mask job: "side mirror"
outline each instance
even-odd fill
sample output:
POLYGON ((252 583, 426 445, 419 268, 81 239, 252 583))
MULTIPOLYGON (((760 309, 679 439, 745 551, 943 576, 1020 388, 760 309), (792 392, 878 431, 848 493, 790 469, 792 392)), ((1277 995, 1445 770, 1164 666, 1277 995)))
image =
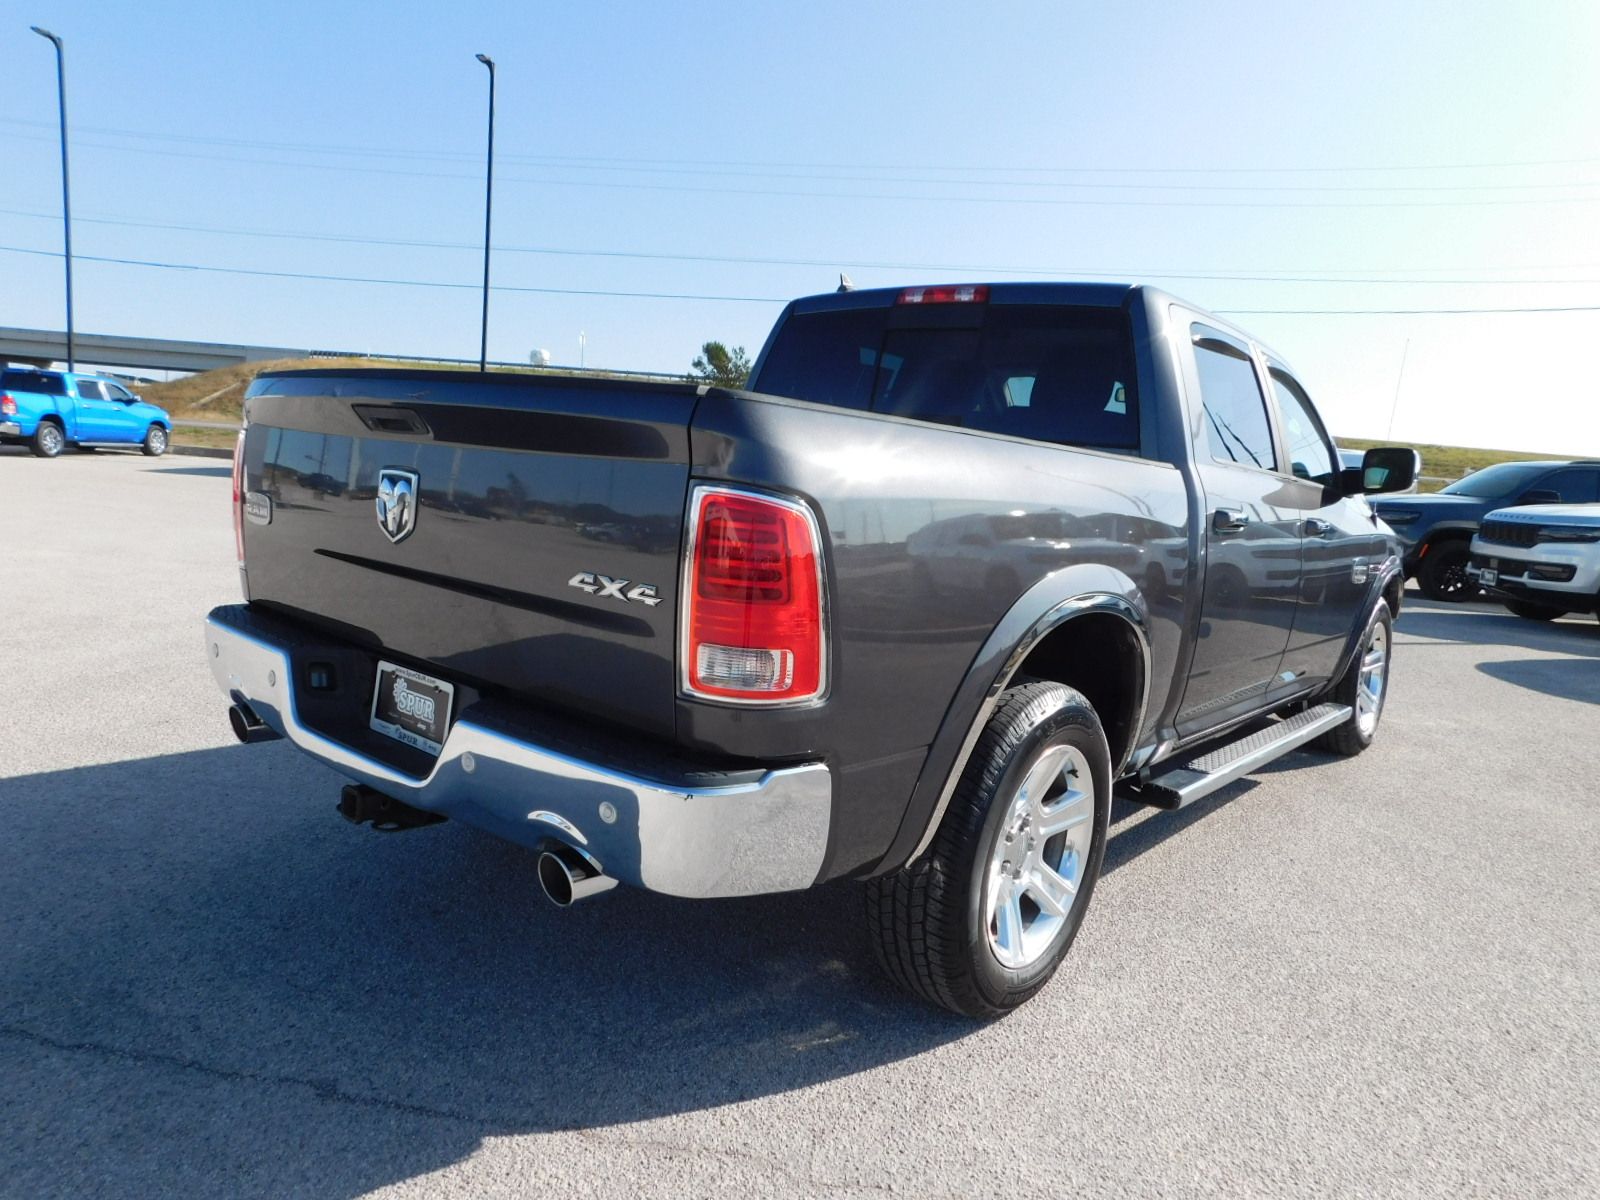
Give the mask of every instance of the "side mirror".
POLYGON ((1361 468, 1341 470, 1339 477, 1339 489, 1344 495, 1365 494, 1380 494, 1402 492, 1411 487, 1417 478, 1417 456, 1414 450, 1404 447, 1378 447, 1366 451, 1361 468))
POLYGON ((1516 500, 1515 505, 1553 504, 1562 503, 1562 498, 1557 491, 1546 489, 1535 489, 1524 493, 1516 500))

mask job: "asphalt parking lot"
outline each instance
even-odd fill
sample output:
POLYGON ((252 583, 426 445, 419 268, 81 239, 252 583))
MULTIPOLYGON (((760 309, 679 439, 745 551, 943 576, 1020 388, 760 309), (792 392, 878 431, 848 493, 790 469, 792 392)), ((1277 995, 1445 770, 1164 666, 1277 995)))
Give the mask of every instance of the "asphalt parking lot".
POLYGON ((1410 603, 1399 624, 1392 692, 1379 744, 1354 761, 1300 753, 1178 815, 1118 808, 1104 878, 1065 973, 1011 1019, 984 1027, 922 1008, 878 979, 848 885, 789 896, 693 904, 624 890, 564 913, 540 899, 531 855, 454 824, 392 836, 349 827, 334 815, 339 779, 284 745, 236 746, 201 652, 200 616, 236 596, 226 461, 99 454, 44 461, 0 451, 0 731, 0 1193, 10 1196, 1008 1195, 1133 1194, 1594 1195, 1600 1188, 1600 647, 1592 616, 1539 627, 1492 606, 1410 603))

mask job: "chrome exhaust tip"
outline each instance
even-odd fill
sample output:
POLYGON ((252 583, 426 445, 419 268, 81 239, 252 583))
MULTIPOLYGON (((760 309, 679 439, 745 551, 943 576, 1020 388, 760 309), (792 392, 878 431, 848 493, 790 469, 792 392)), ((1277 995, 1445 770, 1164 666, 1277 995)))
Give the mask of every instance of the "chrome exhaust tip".
POLYGON ((232 704, 228 711, 229 723, 238 741, 244 744, 253 744, 277 739, 280 735, 262 721, 260 717, 241 700, 232 704))
POLYGON ((560 843, 540 854, 537 864, 538 879, 545 896, 558 907, 566 908, 579 901, 608 891, 617 886, 618 881, 600 871, 587 856, 560 843))

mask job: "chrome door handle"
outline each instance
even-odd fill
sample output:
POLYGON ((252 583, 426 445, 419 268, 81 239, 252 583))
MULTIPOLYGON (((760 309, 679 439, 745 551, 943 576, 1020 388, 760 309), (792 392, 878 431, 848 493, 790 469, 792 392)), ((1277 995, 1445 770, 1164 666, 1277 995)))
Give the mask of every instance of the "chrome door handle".
POLYGON ((1330 522, 1313 517, 1304 520, 1304 532, 1307 537, 1325 537, 1333 532, 1334 527, 1330 522))
POLYGON ((1212 531, 1221 534, 1240 532, 1250 524, 1250 516, 1242 510, 1220 508, 1214 512, 1212 519, 1212 531))

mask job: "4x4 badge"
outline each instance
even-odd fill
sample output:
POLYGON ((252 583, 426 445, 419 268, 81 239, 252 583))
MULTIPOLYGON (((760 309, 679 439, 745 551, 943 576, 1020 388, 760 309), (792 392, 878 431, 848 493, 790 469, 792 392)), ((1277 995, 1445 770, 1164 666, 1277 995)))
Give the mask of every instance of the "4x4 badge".
POLYGON ((599 597, 610 597, 626 602, 637 602, 653 608, 663 601, 657 594, 657 586, 650 584, 633 584, 628 579, 614 579, 605 575, 591 572, 579 572, 568 581, 568 585, 599 597))
POLYGON ((404 469, 386 468, 379 471, 376 499, 376 515, 380 527, 391 542, 397 543, 413 533, 416 522, 416 498, 420 489, 418 473, 404 469))

